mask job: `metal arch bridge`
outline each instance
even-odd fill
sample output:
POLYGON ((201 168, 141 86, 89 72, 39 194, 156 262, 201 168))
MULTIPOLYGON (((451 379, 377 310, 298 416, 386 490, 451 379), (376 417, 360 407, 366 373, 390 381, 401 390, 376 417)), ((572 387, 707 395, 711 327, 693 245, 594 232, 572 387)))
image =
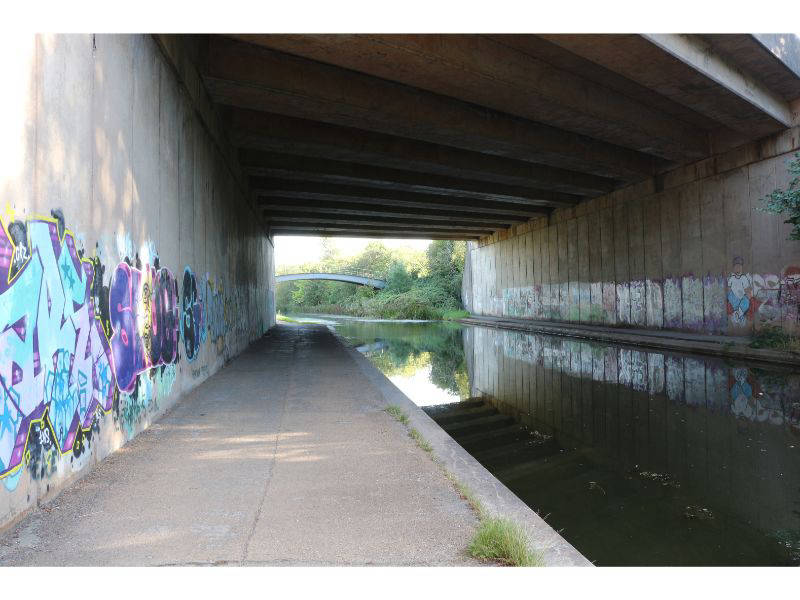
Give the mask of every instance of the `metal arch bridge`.
POLYGON ((292 274, 276 275, 276 283, 299 280, 324 280, 348 282, 371 287, 375 289, 382 289, 386 287, 387 283, 383 280, 367 276, 339 273, 298 273, 292 274))

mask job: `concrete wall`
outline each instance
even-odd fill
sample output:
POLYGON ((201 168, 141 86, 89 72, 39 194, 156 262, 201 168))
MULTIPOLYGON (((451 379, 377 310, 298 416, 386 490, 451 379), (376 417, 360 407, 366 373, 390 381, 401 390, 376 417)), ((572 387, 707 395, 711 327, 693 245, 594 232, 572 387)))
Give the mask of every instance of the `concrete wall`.
POLYGON ((274 324, 274 250, 249 203, 213 113, 209 111, 178 40, 168 47, 151 36, 44 35, 3 39, 1 50, 7 70, 0 110, 1 167, 0 176, 0 423, 0 526, 55 492, 142 431, 186 394, 274 324))
POLYGON ((798 309, 800 302, 800 242, 787 240, 790 226, 783 224, 783 218, 759 211, 760 199, 777 187, 787 187, 790 177, 786 166, 800 145, 800 129, 792 130, 679 169, 664 175, 529 222, 469 244, 464 291, 465 307, 475 314, 600 324, 613 326, 679 330, 736 335, 749 334, 766 324, 777 325, 799 334, 798 309))

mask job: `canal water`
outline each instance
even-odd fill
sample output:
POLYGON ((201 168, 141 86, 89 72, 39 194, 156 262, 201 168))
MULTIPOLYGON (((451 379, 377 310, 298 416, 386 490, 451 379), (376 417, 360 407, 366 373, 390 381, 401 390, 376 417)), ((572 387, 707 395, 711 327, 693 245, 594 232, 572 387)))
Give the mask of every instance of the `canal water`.
POLYGON ((341 336, 360 350, 411 399, 421 406, 470 453, 596 565, 800 565, 800 372, 760 367, 701 355, 683 354, 443 322, 374 321, 339 317, 323 317, 341 336))

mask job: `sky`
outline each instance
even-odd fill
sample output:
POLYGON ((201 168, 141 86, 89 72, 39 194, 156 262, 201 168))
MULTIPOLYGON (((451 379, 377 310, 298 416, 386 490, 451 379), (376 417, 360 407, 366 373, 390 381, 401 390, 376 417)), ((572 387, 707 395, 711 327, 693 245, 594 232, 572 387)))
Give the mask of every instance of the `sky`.
MULTIPOLYGON (((275 250, 275 264, 277 268, 283 265, 293 265, 316 261, 321 258, 322 252, 321 237, 303 236, 276 236, 274 240, 275 250)), ((341 252, 341 256, 351 256, 358 253, 371 242, 381 242, 388 247, 394 248, 401 247, 407 247, 418 250, 424 250, 429 244, 431 240, 405 239, 346 238, 337 237, 332 239, 341 252)))

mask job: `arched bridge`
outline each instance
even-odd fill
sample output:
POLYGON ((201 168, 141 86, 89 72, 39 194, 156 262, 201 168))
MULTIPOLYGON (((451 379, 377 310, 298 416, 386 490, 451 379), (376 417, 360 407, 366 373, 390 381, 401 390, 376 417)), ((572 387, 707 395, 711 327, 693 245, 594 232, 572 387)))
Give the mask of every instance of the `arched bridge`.
POLYGON ((334 273, 299 273, 295 274, 286 274, 276 276, 276 282, 279 283, 287 281, 304 280, 322 280, 339 281, 353 283, 371 287, 377 289, 382 289, 386 287, 386 281, 380 279, 358 275, 334 273))

